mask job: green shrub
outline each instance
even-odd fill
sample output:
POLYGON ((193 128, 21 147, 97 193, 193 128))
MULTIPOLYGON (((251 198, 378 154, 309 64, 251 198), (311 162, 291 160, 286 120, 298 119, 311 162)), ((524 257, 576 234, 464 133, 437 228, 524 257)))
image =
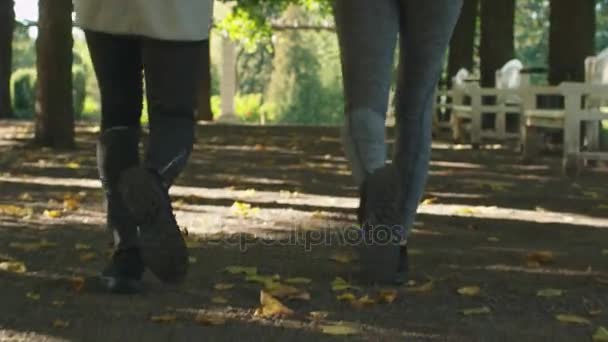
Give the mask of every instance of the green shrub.
POLYGON ((86 96, 86 92, 87 74, 84 67, 81 65, 76 65, 72 68, 73 84, 72 88, 73 102, 73 106, 74 114, 75 118, 81 118, 83 115, 86 96))
POLYGON ((19 68, 11 76, 11 96, 12 98, 14 111, 17 117, 24 118, 30 118, 34 116, 35 111, 37 75, 35 68, 19 68))
MULTIPOLYGON (((263 101, 262 94, 237 94, 234 100, 235 102, 235 114, 241 121, 249 123, 261 123, 263 110, 263 101)), ((211 97, 211 106, 215 119, 221 115, 221 97, 217 95, 211 97)))

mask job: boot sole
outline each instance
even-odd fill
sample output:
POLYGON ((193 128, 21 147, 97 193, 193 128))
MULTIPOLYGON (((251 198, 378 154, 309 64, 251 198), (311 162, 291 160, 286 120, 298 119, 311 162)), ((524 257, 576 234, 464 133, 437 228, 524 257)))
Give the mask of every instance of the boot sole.
POLYGON ((399 265, 399 257, 400 253, 398 245, 390 244, 377 244, 373 242, 360 241, 356 247, 356 251, 358 252, 360 269, 358 273, 359 281, 364 284, 371 285, 393 285, 396 280, 397 272, 399 265))
POLYGON ((140 246, 143 260, 146 266, 161 280, 168 283, 177 283, 183 281, 187 273, 188 267, 188 253, 185 242, 179 228, 167 208, 170 208, 169 200, 164 194, 164 190, 160 188, 158 182, 151 173, 144 169, 137 167, 125 170, 121 175, 118 186, 126 205, 138 224, 140 233, 140 246))

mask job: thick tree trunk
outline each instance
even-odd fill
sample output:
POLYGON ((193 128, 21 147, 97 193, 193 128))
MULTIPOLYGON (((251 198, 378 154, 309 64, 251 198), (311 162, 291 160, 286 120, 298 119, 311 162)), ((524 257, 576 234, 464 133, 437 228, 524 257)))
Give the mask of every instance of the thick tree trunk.
POLYGON ((495 84, 495 74, 506 62, 515 57, 514 34, 515 0, 481 0, 481 31, 480 54, 481 64, 480 68, 481 74, 481 84, 485 87, 493 87, 495 84))
POLYGON ((451 79, 462 67, 472 72, 474 64, 474 46, 478 14, 479 10, 479 0, 465 0, 461 15, 458 22, 451 40, 450 44, 448 61, 447 82, 451 86, 451 79))
POLYGON ((8 118, 13 116, 11 101, 10 83, 12 67, 12 45, 14 26, 15 21, 14 4, 14 0, 0 0, 0 118, 8 118))
POLYGON ((72 30, 72 0, 39 0, 39 32, 36 44, 37 52, 37 93, 36 116, 36 142, 41 145, 56 148, 70 148, 74 146, 74 118, 72 102, 72 64, 73 58, 72 49, 73 45, 72 30))
POLYGON ((595 35, 596 29, 595 6, 595 0, 551 0, 549 51, 549 83, 555 85, 565 81, 584 81, 585 76, 584 69, 584 58, 595 54, 595 35))
POLYGON ((202 58, 203 58, 203 64, 200 87, 198 103, 197 120, 208 121, 213 121, 213 114, 210 101, 211 95, 211 70, 210 47, 210 40, 206 40, 204 51, 202 58))

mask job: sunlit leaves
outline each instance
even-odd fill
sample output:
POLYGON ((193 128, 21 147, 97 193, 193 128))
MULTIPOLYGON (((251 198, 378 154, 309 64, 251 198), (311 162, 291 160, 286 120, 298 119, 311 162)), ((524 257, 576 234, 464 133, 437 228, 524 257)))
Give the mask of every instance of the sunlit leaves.
POLYGON ((321 332, 328 335, 342 336, 355 335, 360 333, 360 327, 356 325, 352 324, 344 323, 339 323, 337 324, 325 325, 321 325, 320 328, 321 332))
POLYGON ((0 215, 8 216, 13 217, 20 218, 24 218, 32 216, 33 212, 32 208, 28 208, 12 205, 0 205, 0 215))
POLYGON ((537 292, 537 296, 542 297, 548 298, 555 297, 559 297, 563 295, 563 290, 551 288, 546 288, 548 289, 542 289, 538 291, 537 292))
POLYGON ((557 320, 563 323, 571 324, 588 325, 592 323, 588 320, 588 319, 581 316, 570 314, 559 314, 555 316, 557 320))
POLYGON ((261 306, 255 311, 255 316, 267 318, 275 318, 286 317, 294 314, 294 311, 287 307, 277 299, 267 292, 263 290, 260 293, 260 302, 261 306))
POLYGON ((23 273, 27 272, 27 268, 25 264, 23 262, 17 261, 2 261, 4 262, 0 262, 0 271, 3 271, 13 273, 23 273))
POLYGON ((465 286, 467 287, 463 287, 457 290, 458 294, 465 296, 471 297, 478 296, 481 290, 479 286, 465 286))

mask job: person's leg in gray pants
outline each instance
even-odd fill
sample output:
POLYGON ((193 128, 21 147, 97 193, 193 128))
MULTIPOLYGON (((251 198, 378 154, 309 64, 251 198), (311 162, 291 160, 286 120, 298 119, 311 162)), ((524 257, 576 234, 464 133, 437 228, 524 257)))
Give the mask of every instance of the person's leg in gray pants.
MULTIPOLYGON (((343 131, 343 141, 347 156, 351 163, 355 179, 361 187, 362 194, 361 223, 399 227, 399 240, 405 240, 414 220, 426 181, 431 148, 432 110, 435 91, 447 47, 462 6, 462 0, 435 0, 431 1, 411 0, 335 0, 334 10, 342 57, 345 97, 345 123, 343 131), (399 37, 400 46, 399 69, 395 105, 397 122, 395 146, 392 167, 385 166, 387 154, 385 131, 385 122, 393 67, 395 48, 399 37)), ((395 247, 384 244, 362 257, 362 268, 374 270, 373 278, 384 278, 388 274, 397 270, 399 257, 395 247)))

